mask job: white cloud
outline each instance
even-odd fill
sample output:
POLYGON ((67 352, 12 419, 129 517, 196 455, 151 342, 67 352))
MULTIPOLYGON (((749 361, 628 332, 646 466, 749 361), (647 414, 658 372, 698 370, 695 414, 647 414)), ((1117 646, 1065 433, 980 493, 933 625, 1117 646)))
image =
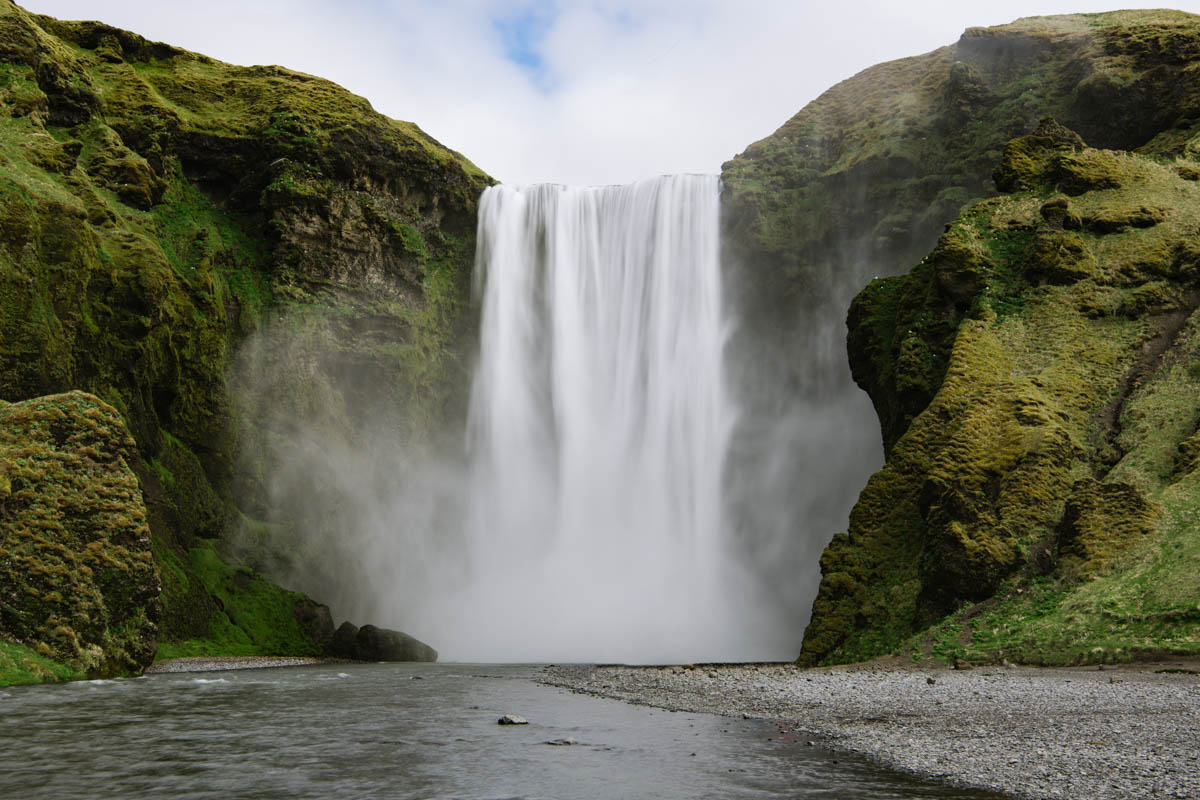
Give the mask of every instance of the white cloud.
MULTIPOLYGON (((515 182, 615 183, 668 172, 713 172, 748 144, 767 135, 827 87, 877 62, 926 52, 954 41, 966 26, 1001 24, 1020 16, 1098 10, 1086 2, 1011 0, 1000 8, 991 3, 938 1, 902 4, 873 0, 816 3, 805 0, 594 0, 590 2, 467 0, 268 0, 189 3, 154 0, 26 0, 28 9, 67 19, 93 18, 238 64, 274 63, 329 78, 366 97, 384 114, 413 121, 499 179, 515 182), (552 7, 554 19, 542 37, 534 37, 545 73, 538 75, 505 57, 505 42, 494 20, 552 7)), ((1154 1, 1121 6, 1155 7, 1154 1)), ((1184 9, 1200 12, 1193 0, 1184 9)))

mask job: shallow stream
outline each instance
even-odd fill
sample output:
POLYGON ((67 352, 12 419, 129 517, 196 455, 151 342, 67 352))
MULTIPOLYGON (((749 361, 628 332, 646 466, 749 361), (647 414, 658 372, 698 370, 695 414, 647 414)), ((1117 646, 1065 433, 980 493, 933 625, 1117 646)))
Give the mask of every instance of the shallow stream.
POLYGON ((784 731, 777 723, 666 711, 585 696, 535 683, 538 667, 508 666, 357 664, 202 673, 162 674, 135 679, 0 689, 0 798, 536 798, 659 798, 663 799, 822 798, 885 800, 891 798, 982 798, 987 796, 916 782, 851 757, 808 744, 804 734, 784 731), (502 726, 496 722, 504 713, 527 717, 528 725, 502 726))

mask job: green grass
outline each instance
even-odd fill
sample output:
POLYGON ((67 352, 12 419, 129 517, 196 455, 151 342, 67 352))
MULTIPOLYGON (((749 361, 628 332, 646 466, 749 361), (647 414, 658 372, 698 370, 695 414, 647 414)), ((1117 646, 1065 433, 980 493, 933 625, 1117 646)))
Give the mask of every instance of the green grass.
POLYGON ((46 657, 23 645, 0 640, 0 686, 58 682, 83 679, 86 675, 81 671, 46 657))

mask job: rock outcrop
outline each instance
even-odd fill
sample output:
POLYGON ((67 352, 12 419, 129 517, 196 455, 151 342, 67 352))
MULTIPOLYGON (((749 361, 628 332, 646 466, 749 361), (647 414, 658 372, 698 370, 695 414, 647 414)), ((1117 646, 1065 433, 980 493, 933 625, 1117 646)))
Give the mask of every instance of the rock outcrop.
MULTIPOLYGON (((116 410, 92 395, 74 392, 11 404, 0 402, 0 620, 5 637, 90 678, 141 672, 154 656, 161 608, 159 580, 152 557, 146 508, 130 462, 137 458, 135 445, 116 410)), ((37 661, 15 665, 38 677, 37 661)))
POLYGON ((413 662, 436 662, 437 652, 426 644, 404 633, 367 624, 360 628, 349 622, 344 622, 336 631, 328 648, 331 654, 351 659, 365 661, 413 662))
MULTIPOLYGON (((836 535, 821 559, 823 577, 803 646, 802 663, 847 661, 899 650, 961 657, 1067 661, 1127 658, 1138 650, 1189 650, 1184 631, 1194 584, 1175 602, 1156 589, 1152 600, 1133 599, 1151 573, 1178 590, 1182 577, 1153 548, 1192 547, 1174 534, 1193 450, 1193 411, 1184 402, 1168 429, 1137 393, 1174 384, 1163 377, 1188 368, 1193 284, 1185 275, 1197 242, 1187 223, 1200 146, 1200 16, 1171 11, 1130 11, 1017 20, 1009 25, 967 30, 956 45, 872 68, 827 91, 777 131, 723 166, 724 214, 732 281, 748 320, 739 336, 766 356, 735 367, 749 425, 775 414, 780 385, 793 397, 845 392, 837 338, 826 333, 857 291, 848 319, 852 378, 869 393, 879 419, 887 465, 870 479, 851 516, 849 533, 836 535)), ((807 467, 799 462, 769 502, 745 502, 744 528, 763 523, 754 510, 792 502, 807 467)), ((753 452, 734 468, 754 472, 753 452)))

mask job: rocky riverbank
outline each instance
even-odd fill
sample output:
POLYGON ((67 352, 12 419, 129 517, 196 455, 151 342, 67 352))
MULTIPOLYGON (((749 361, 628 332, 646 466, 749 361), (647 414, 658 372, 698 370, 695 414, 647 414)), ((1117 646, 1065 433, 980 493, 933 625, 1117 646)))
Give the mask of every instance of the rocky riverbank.
POLYGON ((810 732, 816 743, 867 755, 884 766, 958 785, 998 791, 1023 800, 1059 799, 1200 798, 1200 670, 1195 662, 1098 668, 1052 669, 1005 667, 950 670, 897 663, 875 663, 827 669, 802 669, 789 665, 692 666, 677 667, 571 666, 549 668, 543 681, 584 693, 675 710, 778 719, 810 732))

